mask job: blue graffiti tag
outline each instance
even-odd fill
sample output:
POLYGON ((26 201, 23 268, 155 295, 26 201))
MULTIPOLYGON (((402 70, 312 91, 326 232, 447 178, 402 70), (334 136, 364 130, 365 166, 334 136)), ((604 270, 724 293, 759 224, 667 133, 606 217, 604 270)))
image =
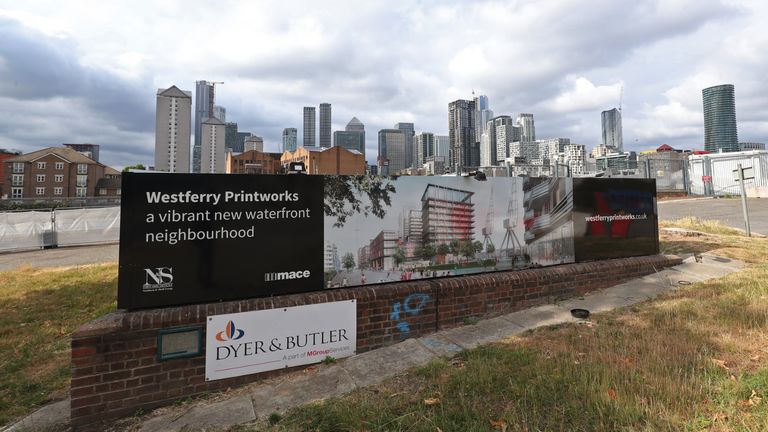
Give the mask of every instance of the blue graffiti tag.
POLYGON ((396 328, 404 335, 410 334, 410 328, 408 323, 405 319, 407 315, 415 316, 419 314, 426 305, 430 299, 429 295, 422 293, 416 293, 408 296, 402 303, 398 302, 394 303, 392 311, 390 314, 390 320, 397 321, 396 328), (401 310, 403 311, 405 316, 401 317, 401 310))

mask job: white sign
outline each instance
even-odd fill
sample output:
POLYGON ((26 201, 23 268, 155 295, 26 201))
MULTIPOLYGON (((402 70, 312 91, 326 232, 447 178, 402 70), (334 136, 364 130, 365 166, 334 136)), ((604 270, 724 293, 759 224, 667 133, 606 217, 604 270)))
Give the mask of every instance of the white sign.
MULTIPOLYGON (((744 167, 746 168, 742 168, 742 169, 744 180, 747 180, 754 179, 754 171, 753 167, 744 167)), ((738 169, 736 169, 732 171, 734 176, 734 181, 739 181, 739 178, 738 169)))
POLYGON ((216 380, 301 365, 322 362, 326 357, 341 358, 354 355, 356 350, 356 300, 345 301, 231 314, 209 316, 207 321, 206 342, 206 380, 216 380))

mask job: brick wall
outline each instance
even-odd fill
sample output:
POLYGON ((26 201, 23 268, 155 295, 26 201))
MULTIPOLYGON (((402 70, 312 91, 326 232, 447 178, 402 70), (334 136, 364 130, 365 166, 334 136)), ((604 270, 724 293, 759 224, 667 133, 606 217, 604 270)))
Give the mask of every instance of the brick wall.
POLYGON ((357 352, 363 352, 442 329, 463 325, 468 319, 485 318, 546 303, 614 285, 680 263, 680 258, 657 255, 541 268, 448 278, 420 280, 274 297, 129 312, 117 311, 90 322, 76 331, 72 337, 71 421, 77 429, 97 428, 97 422, 134 414, 138 408, 146 410, 171 403, 181 398, 241 385, 286 372, 282 370, 221 380, 205 382, 205 356, 163 361, 157 360, 157 330, 198 325, 204 328, 206 316, 355 299, 357 300, 357 352))

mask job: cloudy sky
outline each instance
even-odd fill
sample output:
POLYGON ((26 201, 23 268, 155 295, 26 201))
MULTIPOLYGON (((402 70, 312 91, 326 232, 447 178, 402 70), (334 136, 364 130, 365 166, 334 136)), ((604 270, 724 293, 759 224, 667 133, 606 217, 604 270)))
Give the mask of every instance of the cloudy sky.
POLYGON ((265 137, 266 151, 278 151, 282 128, 297 127, 301 136, 302 106, 330 102, 333 106, 333 130, 341 129, 355 115, 366 125, 368 161, 375 160, 377 131, 400 122, 414 122, 416 130, 447 134, 447 104, 454 99, 471 98, 472 91, 487 95, 495 115, 534 112, 537 138, 566 137, 590 149, 601 141, 600 111, 618 106, 622 87, 625 148, 641 151, 667 142, 675 147, 703 148, 702 88, 712 85, 735 84, 739 141, 768 142, 768 95, 764 82, 768 72, 768 33, 762 29, 768 18, 768 3, 758 0, 698 0, 396 1, 137 1, 0 1, 0 147, 27 151, 68 142, 101 143, 102 161, 116 167, 138 163, 153 165, 155 90, 173 85, 192 91, 196 80, 225 81, 217 89, 217 104, 227 107, 227 120, 237 122, 241 129, 265 137))

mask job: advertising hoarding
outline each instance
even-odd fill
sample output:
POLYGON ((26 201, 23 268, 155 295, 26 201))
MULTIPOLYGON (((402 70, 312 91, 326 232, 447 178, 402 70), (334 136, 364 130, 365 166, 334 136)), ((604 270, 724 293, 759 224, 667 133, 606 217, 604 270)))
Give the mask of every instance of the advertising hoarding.
POLYGON ((215 380, 320 362, 329 357, 337 359, 354 355, 356 348, 356 300, 344 301, 239 313, 209 316, 207 322, 205 380, 215 380))
POLYGON ((118 307, 130 309, 268 296, 288 293, 527 268, 658 253, 658 237, 654 180, 628 179, 492 177, 483 182, 470 177, 425 176, 413 177, 270 175, 129 174, 124 178, 123 191, 118 307))
POLYGON ((124 173, 121 209, 118 308, 131 309, 264 296, 316 289, 322 286, 323 276, 322 258, 323 250, 323 185, 321 177, 294 176, 148 174, 124 173))

